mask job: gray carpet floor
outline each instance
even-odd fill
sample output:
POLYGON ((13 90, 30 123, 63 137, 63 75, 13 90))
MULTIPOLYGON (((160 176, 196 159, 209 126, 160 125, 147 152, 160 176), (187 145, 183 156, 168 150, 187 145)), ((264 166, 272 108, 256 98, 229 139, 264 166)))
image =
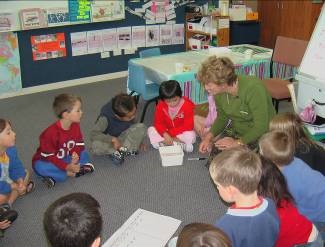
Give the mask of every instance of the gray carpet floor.
MULTIPOLYGON (((188 161, 187 158, 199 156, 197 144, 192 154, 185 154, 183 166, 175 167, 162 167, 158 151, 149 146, 148 150, 133 157, 129 157, 121 167, 114 166, 107 157, 91 157, 97 170, 92 174, 75 179, 71 177, 67 182, 58 184, 52 189, 47 189, 43 183, 34 174, 33 178, 36 183, 36 188, 34 192, 18 199, 14 205, 14 209, 18 211, 19 217, 6 232, 4 238, 0 239, 0 246, 12 246, 16 247, 25 246, 47 246, 42 224, 43 214, 49 204, 61 196, 74 192, 88 192, 100 202, 104 223, 102 234, 102 242, 106 241, 136 209, 141 208, 176 218, 182 221, 180 229, 186 224, 193 222, 201 222, 212 223, 224 213, 226 209, 225 205, 221 202, 215 189, 209 178, 208 170, 204 166, 204 161, 188 161)), ((81 125, 86 145, 89 141, 89 132, 99 112, 101 106, 117 93, 126 91, 126 78, 72 87, 0 100, 0 117, 10 120, 17 135, 16 144, 20 157, 26 168, 31 169, 31 159, 38 145, 38 138, 41 131, 56 120, 51 107, 53 99, 56 95, 64 92, 76 94, 82 97, 84 114, 81 125)), ((154 108, 153 103, 147 112, 145 121, 146 125, 151 125, 154 108)), ((141 115, 143 102, 139 103, 139 115, 141 115)))

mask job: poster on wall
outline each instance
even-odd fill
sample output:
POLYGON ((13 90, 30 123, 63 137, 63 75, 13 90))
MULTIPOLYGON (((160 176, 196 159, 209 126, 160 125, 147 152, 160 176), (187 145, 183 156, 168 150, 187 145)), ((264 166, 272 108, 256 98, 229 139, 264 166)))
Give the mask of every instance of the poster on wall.
POLYGON ((40 60, 51 59, 60 57, 64 57, 66 56, 66 52, 65 37, 64 33, 57 33, 55 34, 51 34, 35 36, 31 36, 31 40, 33 59, 35 61, 40 60))
POLYGON ((118 1, 114 0, 116 1, 94 1, 91 6, 92 12, 91 10, 92 16, 92 22, 96 22, 109 21, 124 19, 125 17, 125 6, 124 1, 118 1))
POLYGON ((16 25, 16 20, 14 14, 11 12, 2 12, 4 13, 0 13, 0 31, 9 31, 14 29, 16 25))
POLYGON ((73 56, 85 55, 88 54, 88 47, 87 36, 87 32, 76 32, 70 34, 71 41, 72 55, 73 56))
POLYGON ((90 22, 91 18, 90 13, 91 15, 91 0, 69 0, 68 3, 70 19, 71 22, 90 22))
POLYGON ((17 34, 10 32, 0 33, 0 76, 0 94, 5 93, 19 91, 22 87, 21 77, 20 60, 18 45, 18 41, 17 34))
POLYGON ((48 26, 55 26, 68 24, 70 22, 69 19, 69 12, 68 8, 64 8, 60 7, 62 8, 50 8, 46 10, 48 23, 48 26))
POLYGON ((146 47, 157 46, 159 45, 159 25, 149 25, 151 26, 146 26, 146 47))
POLYGON ((116 28, 112 28, 114 29, 106 29, 102 30, 102 34, 103 46, 104 51, 109 51, 116 50, 118 46, 117 43, 117 33, 116 28))
POLYGON ((46 27, 47 25, 47 21, 45 18, 45 14, 43 9, 39 8, 31 8, 27 9, 24 9, 20 10, 19 15, 22 29, 24 30, 31 29, 46 27))

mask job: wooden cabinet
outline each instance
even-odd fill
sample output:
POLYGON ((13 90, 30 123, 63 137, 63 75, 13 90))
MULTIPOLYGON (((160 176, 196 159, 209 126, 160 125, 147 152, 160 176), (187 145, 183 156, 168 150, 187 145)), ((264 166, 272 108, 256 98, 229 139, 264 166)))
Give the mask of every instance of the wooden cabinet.
POLYGON ((261 21, 260 45, 270 48, 274 48, 276 37, 280 35, 283 36, 305 40, 309 40, 312 33, 321 9, 322 5, 321 3, 314 3, 310 0, 265 0, 258 0, 258 8, 260 23, 261 21))
POLYGON ((217 46, 228 46, 229 44, 229 18, 230 17, 226 16, 204 15, 191 13, 186 13, 185 22, 185 36, 186 50, 191 50, 190 44, 189 43, 189 39, 193 37, 194 35, 199 34, 208 36, 211 39, 215 38, 217 42, 216 43, 217 46), (198 30, 190 30, 188 27, 188 20, 195 18, 196 17, 204 17, 209 18, 209 28, 213 28, 214 32, 210 32, 198 30))

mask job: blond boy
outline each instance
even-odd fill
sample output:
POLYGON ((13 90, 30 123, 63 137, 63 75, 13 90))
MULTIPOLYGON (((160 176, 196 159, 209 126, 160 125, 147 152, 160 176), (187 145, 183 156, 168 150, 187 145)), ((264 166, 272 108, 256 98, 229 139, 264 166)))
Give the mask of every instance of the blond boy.
POLYGON ((258 185, 261 177, 262 171, 261 161, 257 154, 244 147, 236 147, 236 148, 225 150, 216 156, 211 163, 209 170, 211 177, 219 192, 220 197, 226 202, 233 204, 228 209, 225 215, 216 221, 215 225, 223 230, 230 238, 233 246, 248 246, 246 247, 261 246, 262 242, 264 247, 268 246, 273 247, 277 239, 279 230, 279 222, 275 206, 273 201, 258 196, 257 191, 258 185))

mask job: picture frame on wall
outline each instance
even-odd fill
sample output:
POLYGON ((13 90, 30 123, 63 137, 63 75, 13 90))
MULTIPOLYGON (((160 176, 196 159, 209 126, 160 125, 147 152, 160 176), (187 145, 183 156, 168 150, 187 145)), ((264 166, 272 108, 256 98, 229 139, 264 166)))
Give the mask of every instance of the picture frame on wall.
POLYGON ((39 8, 31 8, 27 9, 24 9, 20 10, 19 15, 21 24, 21 28, 24 30, 40 28, 47 27, 47 18, 45 18, 45 12, 43 9, 39 8))

